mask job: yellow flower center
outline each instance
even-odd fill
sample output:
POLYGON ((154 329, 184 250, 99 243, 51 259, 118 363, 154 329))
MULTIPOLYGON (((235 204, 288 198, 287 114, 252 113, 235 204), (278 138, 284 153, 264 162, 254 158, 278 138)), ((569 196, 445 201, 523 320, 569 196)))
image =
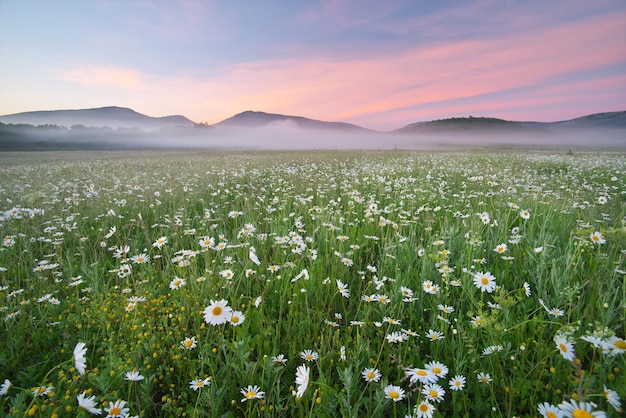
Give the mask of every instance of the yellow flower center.
POLYGON ((112 407, 109 411, 109 415, 113 416, 120 415, 121 413, 121 409, 118 407, 112 407))
POLYGON ((195 385, 197 387, 202 387, 204 386, 204 382, 202 381, 198 381, 200 382, 196 382, 195 385))
POLYGON ((482 285, 486 285, 490 282, 489 281, 487 278, 483 277, 482 276, 481 281, 482 285))
POLYGON ((219 306, 217 306, 212 309, 212 313, 214 316, 218 316, 221 315, 222 311, 223 311, 221 307, 219 306))
POLYGON ((546 417, 549 418, 557 418, 556 414, 553 412, 549 411, 546 413, 546 417))
POLYGON ((389 397, 392 399, 398 399, 400 396, 398 392, 396 391, 392 391, 389 393, 389 397))
POLYGON ((484 375, 481 379, 481 381, 485 383, 488 382, 488 378, 485 376, 484 375))
POLYGON ((454 382, 454 385, 458 387, 462 386, 461 385, 461 381, 458 381, 458 380, 454 382))
POLYGON ((174 282, 174 286, 179 286, 181 283, 181 281, 179 280, 175 280, 174 282))
POLYGON ((235 316, 234 316, 231 318, 231 322, 234 323, 234 324, 239 322, 239 317, 235 316))
POLYGON ((417 370, 416 374, 419 376, 426 376, 427 374, 428 373, 424 370, 417 370))
POLYGON ((187 339, 186 341, 185 339, 184 345, 188 348, 192 346, 193 344, 193 340, 189 339, 187 339))
POLYGON ((436 398, 438 396, 438 392, 435 390, 431 390, 429 393, 430 396, 434 398, 436 398))
POLYGON ((375 377, 375 373, 372 371, 371 371, 367 373, 367 378, 369 379, 373 379, 375 377))
POLYGON ((441 370, 439 367, 436 367, 432 369, 433 373, 438 374, 442 371, 441 370))
POLYGON ((566 353, 568 351, 567 347, 563 344, 561 344, 563 343, 559 344, 559 347, 561 351, 566 353))
POLYGON ((425 412, 427 412, 429 409, 427 404, 423 403, 422 402, 419 406, 420 411, 425 412))
POLYGON ((592 418, 592 414, 589 412, 581 409, 577 409, 573 411, 572 416, 575 418, 592 418))
POLYGON ((256 393, 252 391, 248 391, 245 396, 246 396, 247 399, 250 399, 255 397, 256 393))
POLYGON ((614 342, 614 346, 619 349, 626 350, 626 341, 621 339, 619 339, 614 342))

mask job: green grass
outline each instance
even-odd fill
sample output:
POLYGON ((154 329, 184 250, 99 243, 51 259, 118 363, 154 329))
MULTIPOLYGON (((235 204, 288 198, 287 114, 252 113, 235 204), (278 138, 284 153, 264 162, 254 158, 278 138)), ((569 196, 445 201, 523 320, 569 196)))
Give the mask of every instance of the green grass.
POLYGON ((468 417, 539 416, 538 404, 556 405, 573 400, 592 402, 609 417, 621 415, 603 393, 605 387, 625 399, 626 233, 626 160, 622 154, 576 154, 481 152, 455 153, 381 152, 196 152, 99 153, 5 154, 0 165, 0 232, 4 238, 0 258, 0 384, 7 378, 12 383, 0 402, 3 416, 88 416, 78 405, 77 395, 93 396, 98 408, 108 408, 118 399, 126 401, 130 416, 265 416, 269 417, 398 416, 413 415, 415 406, 426 399, 421 382, 411 382, 406 370, 442 362, 450 371, 436 382, 446 391, 441 402, 430 401, 436 416, 468 417), (202 312, 213 301, 223 300, 246 317, 239 326, 207 324, 202 312), (498 287, 491 293, 479 291, 473 279, 476 272, 492 273, 498 287), (310 366, 310 381, 302 397, 295 397, 297 367, 310 366), (79 342, 86 343, 86 373, 76 371, 72 352, 79 342), (574 343, 575 359, 567 360, 553 339, 561 334, 574 343), (397 403, 384 396, 387 385, 400 386, 406 393, 397 403), (264 398, 241 401, 249 385, 257 385, 264 398), (380 381, 366 382, 360 373, 367 368, 379 369, 380 381), (463 390, 450 391, 449 380, 457 374, 466 378, 463 390), (190 388, 190 381, 209 378, 210 384, 196 391, 190 388), (304 350, 314 350, 320 357, 309 363, 300 357, 304 350), (129 382, 124 375, 135 370, 145 379, 129 382), (193 336, 198 344, 185 350, 180 342, 193 336), (590 237, 597 230, 607 242, 595 244, 590 237), (48 395, 34 396, 33 388, 50 387, 48 395), (142 253, 150 259, 139 265, 130 259, 142 253), (439 289, 433 294, 423 291, 426 280, 439 289), (257 266, 248 255, 253 245, 261 264, 257 266), (176 277, 187 283, 176 290, 169 286, 176 277), (337 279, 349 288, 349 297, 340 294, 337 279), (200 238, 213 238, 214 246, 202 248, 200 238), (490 374, 490 383, 478 382, 478 373, 490 374), (381 294, 389 303, 363 300, 381 294), (443 339, 429 340, 430 331, 440 332, 443 339), (153 245, 161 236, 168 240, 161 248, 153 245), (281 353, 288 360, 283 364, 272 360, 281 353), (501 243, 508 246, 502 254, 494 251, 501 243))

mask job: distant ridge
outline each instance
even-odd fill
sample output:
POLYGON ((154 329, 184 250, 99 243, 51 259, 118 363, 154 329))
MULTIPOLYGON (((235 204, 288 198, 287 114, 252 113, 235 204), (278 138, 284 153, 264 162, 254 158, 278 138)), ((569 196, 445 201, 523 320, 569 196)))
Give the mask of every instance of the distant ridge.
POLYGON ((580 129, 626 129, 626 111, 617 111, 589 115, 565 121, 547 122, 530 122, 510 121, 496 118, 484 117, 460 117, 413 123, 392 132, 404 134, 437 133, 457 133, 461 132, 492 133, 510 132, 523 133, 548 133, 557 130, 580 129))
POLYGON ((179 115, 160 117, 151 117, 137 112, 129 108, 111 106, 98 108, 71 110, 55 110, 26 112, 0 116, 0 122, 7 124, 52 125, 68 127, 79 125, 87 127, 99 127, 140 129, 149 131, 175 127, 188 127, 195 126, 194 122, 183 116, 179 115))
POLYGON ((257 111, 244 111, 220 122, 214 125, 216 127, 245 127, 249 128, 268 127, 280 128, 283 127, 295 127, 307 129, 322 130, 333 130, 351 132, 371 132, 370 130, 356 125, 342 122, 329 122, 316 120, 303 117, 268 113, 257 111))

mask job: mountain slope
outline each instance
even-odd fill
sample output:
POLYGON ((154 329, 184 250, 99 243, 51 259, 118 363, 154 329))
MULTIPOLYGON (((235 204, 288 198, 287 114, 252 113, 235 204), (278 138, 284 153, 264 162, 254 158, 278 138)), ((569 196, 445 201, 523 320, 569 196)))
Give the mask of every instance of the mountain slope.
POLYGON ((157 130, 170 127, 195 126, 194 122, 185 117, 180 115, 160 117, 151 117, 127 108, 113 106, 100 108, 73 110, 59 110, 26 112, 8 115, 0 116, 0 122, 8 124, 51 125, 70 127, 76 125, 82 125, 88 127, 133 128, 148 130, 157 130))
POLYGON ((340 122, 328 122, 311 119, 303 117, 268 113, 255 111, 245 111, 212 126, 221 127, 258 128, 259 127, 288 128, 292 127, 297 128, 320 130, 333 130, 349 132, 370 132, 370 130, 352 124, 340 122))

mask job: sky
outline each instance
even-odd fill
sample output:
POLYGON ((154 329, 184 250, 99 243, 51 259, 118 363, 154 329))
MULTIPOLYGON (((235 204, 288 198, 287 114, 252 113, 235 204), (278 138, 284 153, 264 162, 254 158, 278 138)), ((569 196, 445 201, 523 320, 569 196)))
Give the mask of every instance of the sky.
POLYGON ((626 0, 472 0, 460 1, 400 0, 106 0, 0 0, 0 115, 29 111, 122 106, 150 116, 184 115, 194 121, 212 124, 247 110, 302 116, 327 121, 344 121, 377 130, 393 130, 414 122, 454 117, 482 116, 524 121, 558 121, 601 112, 626 110, 626 0))

